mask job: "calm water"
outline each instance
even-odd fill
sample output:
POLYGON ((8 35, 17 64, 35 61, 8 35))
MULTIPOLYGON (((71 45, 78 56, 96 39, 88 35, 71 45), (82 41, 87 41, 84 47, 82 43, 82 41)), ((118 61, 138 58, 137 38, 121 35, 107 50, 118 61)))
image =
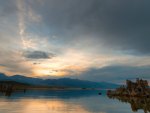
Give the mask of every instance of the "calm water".
MULTIPOLYGON (((99 91, 90 90, 92 91, 84 90, 72 91, 74 90, 71 91, 27 91, 26 93, 20 92, 13 93, 10 97, 7 97, 0 95, 0 113, 133 113, 131 106, 129 103, 123 103, 116 99, 110 99, 106 96, 106 92, 105 91, 101 91, 102 93, 102 95, 98 95, 99 91)), ((143 110, 139 110, 135 113, 144 113, 144 111, 143 110)))

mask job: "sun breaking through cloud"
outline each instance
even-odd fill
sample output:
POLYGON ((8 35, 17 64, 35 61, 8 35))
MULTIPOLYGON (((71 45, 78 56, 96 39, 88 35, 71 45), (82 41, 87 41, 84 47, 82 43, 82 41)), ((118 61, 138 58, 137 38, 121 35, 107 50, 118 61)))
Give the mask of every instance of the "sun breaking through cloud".
POLYGON ((91 80, 109 80, 120 81, 126 78, 131 78, 142 77, 149 78, 150 56, 149 36, 150 36, 149 30, 150 24, 149 20, 150 6, 149 8, 150 2, 145 0, 143 1, 138 0, 134 1, 126 0, 127 1, 107 0, 109 1, 97 0, 41 0, 8 0, 6 1, 1 1, 0 6, 0 56, 0 72, 2 72, 10 75, 17 74, 22 74, 27 76, 50 77, 67 77, 91 80))

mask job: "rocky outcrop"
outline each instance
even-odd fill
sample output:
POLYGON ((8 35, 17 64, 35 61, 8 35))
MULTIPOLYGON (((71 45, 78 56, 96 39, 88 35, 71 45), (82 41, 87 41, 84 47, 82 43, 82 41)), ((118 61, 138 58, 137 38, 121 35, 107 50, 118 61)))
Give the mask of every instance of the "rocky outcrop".
POLYGON ((133 82, 129 80, 126 80, 126 86, 120 86, 122 87, 115 89, 117 90, 108 90, 107 95, 112 96, 125 96, 140 97, 145 97, 150 98, 150 87, 148 85, 148 81, 140 79, 137 79, 136 82, 133 82))

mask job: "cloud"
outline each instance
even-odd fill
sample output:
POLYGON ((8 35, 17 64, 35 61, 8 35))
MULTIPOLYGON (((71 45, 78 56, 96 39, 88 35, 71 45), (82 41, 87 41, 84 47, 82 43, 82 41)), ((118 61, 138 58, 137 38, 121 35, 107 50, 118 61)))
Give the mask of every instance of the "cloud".
MULTIPOLYGON (((126 79, 136 79, 137 77, 142 78, 149 79, 150 81, 150 66, 125 66, 121 65, 115 66, 116 65, 112 66, 108 66, 101 68, 92 68, 87 71, 83 73, 79 76, 78 77, 78 78, 83 79, 89 80, 96 81, 100 82, 101 81, 117 82, 124 81, 126 79)), ((77 77, 78 76, 73 76, 73 77, 77 77)))
POLYGON ((43 51, 25 51, 23 54, 23 55, 25 58, 34 59, 50 59, 54 57, 54 54, 45 52, 43 51))
MULTIPOLYGON (((75 38, 86 35, 90 35, 94 39, 100 43, 98 44, 104 43, 104 45, 110 48, 117 49, 125 51, 129 51, 131 53, 150 54, 150 48, 149 44, 150 38, 149 40, 150 35, 149 31, 150 27, 150 16, 148 15, 150 12, 150 1, 143 0, 145 1, 136 0, 132 1, 128 0, 124 1, 98 0, 61 0, 43 0, 42 4, 37 1, 31 1, 29 5, 31 5, 34 11, 42 16, 43 23, 51 30, 48 31, 52 34, 56 34, 61 37, 60 41, 65 42, 71 41, 75 38)), ((86 41, 86 36, 85 39, 86 41)))
POLYGON ((0 2, 0 52, 1 59, 0 60, 0 64, 4 64, 5 66, 1 65, 1 70, 5 70, 16 73, 31 74, 40 70, 39 74, 42 76, 43 73, 49 74, 49 70, 57 70, 52 72, 54 76, 59 72, 64 73, 69 73, 70 77, 76 74, 81 75, 79 78, 95 80, 105 80, 118 79, 121 77, 129 77, 128 75, 135 77, 136 73, 146 74, 140 77, 147 75, 150 73, 145 67, 149 66, 150 56, 150 48, 149 44, 150 40, 150 31, 149 33, 150 25, 150 6, 150 1, 144 0, 143 1, 137 0, 129 0, 123 1, 113 0, 41 0, 14 0, 16 1, 9 0, 0 2), (52 53, 47 51, 54 51, 57 55, 57 57, 52 53), (122 65, 120 66, 113 66, 115 65, 122 65), (16 56, 15 52, 18 52, 16 56), (81 72, 80 74, 75 72, 81 72))
POLYGON ((9 16, 14 14, 18 11, 18 7, 17 9, 15 2, 11 0, 6 0, 8 1, 1 1, 1 3, 0 7, 1 5, 0 10, 0 16, 3 17, 9 16))
POLYGON ((5 64, 0 64, 0 66, 5 67, 5 64))
POLYGON ((1 50, 0 57, 1 55, 0 63, 1 69, 0 67, 0 72, 1 72, 5 73, 9 75, 18 74, 30 75, 32 72, 32 65, 28 62, 23 59, 19 51, 10 51, 12 50, 7 51, 1 50))

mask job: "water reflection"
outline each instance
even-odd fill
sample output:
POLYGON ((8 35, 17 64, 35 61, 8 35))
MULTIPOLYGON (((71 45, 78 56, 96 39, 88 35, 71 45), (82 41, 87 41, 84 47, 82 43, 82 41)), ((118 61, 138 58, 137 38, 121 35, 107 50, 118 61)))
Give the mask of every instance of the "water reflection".
POLYGON ((61 100, 51 99, 52 100, 47 99, 49 100, 44 99, 40 100, 36 99, 21 99, 17 101, 12 101, 12 102, 4 100, 0 103, 1 108, 1 112, 4 113, 12 113, 12 111, 16 113, 78 113, 76 112, 83 113, 91 113, 89 112, 80 105, 76 105, 70 102, 71 103, 67 103, 61 100), (8 106, 10 107, 5 107, 8 106))
POLYGON ((96 104, 94 105, 92 101, 96 102, 94 98, 92 98, 96 96, 99 97, 98 92, 100 91, 92 90, 58 90, 54 91, 50 90, 42 90, 44 91, 36 90, 29 90, 25 93, 21 92, 15 92, 9 97, 1 95, 0 98, 0 113, 78 113, 104 113, 106 112, 102 112, 100 109, 96 109, 95 105, 98 105, 96 104))
POLYGON ((5 96, 9 96, 7 97, 11 96, 12 93, 16 91, 21 91, 25 93, 26 91, 26 87, 23 83, 19 83, 12 81, 0 81, 0 93, 4 95, 5 96))
MULTIPOLYGON (((50 97, 57 98, 64 98, 62 99, 68 98, 66 99, 73 98, 77 98, 88 97, 96 95, 98 95, 98 92, 100 91, 96 90, 26 90, 26 92, 22 91, 19 91, 11 92, 9 96, 8 96, 10 99, 13 98, 34 98, 32 97, 37 98, 52 98, 50 97)), ((7 97, 7 95, 2 94, 4 93, 0 93, 0 98, 3 98, 5 96, 7 97)))
POLYGON ((150 112, 150 98, 146 98, 134 97, 120 96, 109 96, 109 98, 113 99, 117 99, 122 102, 129 103, 131 106, 132 111, 135 112, 136 112, 141 109, 145 112, 143 113, 147 113, 150 112))
MULTIPOLYGON (((0 95, 0 113, 132 113, 132 111, 130 108, 129 104, 119 104, 121 103, 117 101, 119 100, 114 100, 107 98, 106 93, 106 91, 92 90, 27 90, 25 94, 23 91, 17 91, 13 92, 11 96, 4 96, 1 92, 0 95), (103 93, 101 94, 103 95, 99 95, 99 92, 103 93)), ((143 111, 139 110, 138 113, 143 113, 143 111)))

